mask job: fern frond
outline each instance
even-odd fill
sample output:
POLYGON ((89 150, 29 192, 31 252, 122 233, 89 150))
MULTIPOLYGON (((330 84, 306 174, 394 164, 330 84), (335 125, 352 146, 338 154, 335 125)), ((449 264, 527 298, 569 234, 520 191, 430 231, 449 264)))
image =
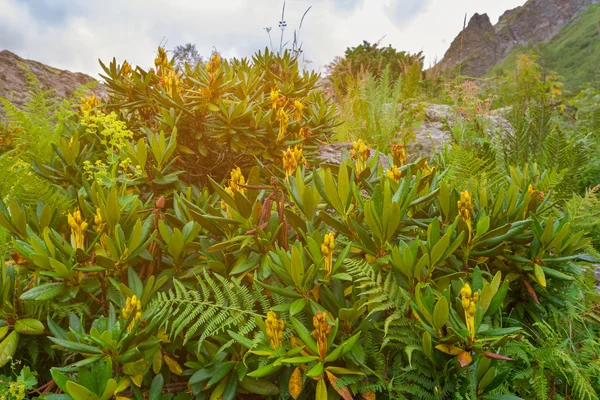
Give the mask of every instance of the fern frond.
POLYGON ((184 344, 193 338, 198 340, 198 349, 207 337, 219 335, 228 329, 234 330, 245 336, 249 335, 256 327, 255 317, 264 318, 264 316, 256 311, 256 307, 264 307, 266 301, 261 297, 255 297, 256 291, 240 285, 236 280, 229 281, 219 275, 212 275, 206 272, 198 278, 199 290, 188 289, 178 280, 173 280, 174 288, 167 293, 158 293, 157 298, 150 303, 144 315, 144 319, 157 320, 162 325, 166 327, 171 337, 178 337, 183 334, 183 340, 184 344))

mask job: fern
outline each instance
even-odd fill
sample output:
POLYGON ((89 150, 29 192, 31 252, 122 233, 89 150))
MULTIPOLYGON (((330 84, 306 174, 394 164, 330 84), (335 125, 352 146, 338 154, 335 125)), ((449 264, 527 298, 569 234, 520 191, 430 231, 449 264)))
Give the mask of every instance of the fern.
POLYGON ((465 189, 470 186, 479 187, 482 185, 492 190, 503 184, 506 179, 506 173, 498 166, 493 155, 489 154, 480 156, 458 145, 454 145, 449 153, 450 164, 451 168, 447 179, 451 180, 456 183, 458 189, 465 189))
POLYGON ((249 336, 256 326, 255 317, 263 318, 265 317, 254 310, 264 302, 264 295, 256 287, 252 290, 247 287, 241 285, 235 280, 229 281, 218 275, 212 276, 206 271, 202 276, 198 277, 199 290, 188 289, 178 280, 173 280, 174 288, 167 293, 159 293, 156 299, 151 302, 145 313, 145 318, 165 326, 172 337, 176 337, 183 333, 183 344, 187 343, 190 339, 198 337, 197 342, 198 349, 200 349, 204 340, 208 337, 215 336, 222 333, 228 329, 233 329, 242 336, 249 336))

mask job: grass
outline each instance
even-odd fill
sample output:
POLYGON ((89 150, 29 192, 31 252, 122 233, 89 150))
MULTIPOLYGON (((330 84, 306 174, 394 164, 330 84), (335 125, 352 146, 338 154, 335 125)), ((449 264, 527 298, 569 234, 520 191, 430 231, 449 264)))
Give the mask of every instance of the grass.
POLYGON ((587 83, 600 80, 600 4, 595 4, 568 24, 553 38, 548 42, 537 45, 521 46, 513 51, 506 59, 496 65, 486 76, 498 76, 505 70, 513 67, 518 54, 528 51, 537 53, 540 57, 540 64, 546 69, 555 72, 564 77, 565 88, 570 91, 577 91, 583 88, 587 83))

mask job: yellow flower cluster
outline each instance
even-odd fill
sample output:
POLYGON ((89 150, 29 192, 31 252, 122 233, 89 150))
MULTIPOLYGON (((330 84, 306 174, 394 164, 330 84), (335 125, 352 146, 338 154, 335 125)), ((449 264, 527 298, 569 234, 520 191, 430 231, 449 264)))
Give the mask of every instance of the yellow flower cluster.
POLYGON ((123 76, 128 77, 130 76, 132 72, 132 68, 130 64, 126 61, 124 61, 121 67, 121 69, 120 71, 123 76))
POLYGON ((125 319, 129 318, 130 314, 135 313, 133 319, 127 328, 129 332, 132 330, 136 321, 141 319, 142 313, 142 309, 141 300, 138 299, 136 295, 131 296, 126 299, 126 306, 122 310, 122 314, 125 319))
POLYGON ((426 160, 425 160, 423 165, 421 168, 422 173, 423 171, 423 175, 427 175, 432 173, 434 169, 434 167, 429 167, 428 161, 426 160))
POLYGON ((99 101, 96 96, 95 94, 92 94, 87 97, 82 97, 81 100, 81 104, 80 109, 82 113, 86 112, 90 112, 94 109, 99 105, 99 101))
POLYGON ((304 158, 302 154, 302 148, 298 147, 299 146, 295 146, 292 150, 289 146, 286 151, 283 152, 283 167, 287 176, 291 175, 295 172, 299 165, 304 162, 304 158))
POLYGON ((270 97, 272 104, 272 108, 275 110, 277 107, 280 96, 279 92, 276 86, 273 86, 272 91, 271 89, 270 97))
POLYGON ((469 192, 465 190, 465 191, 461 192, 460 199, 457 203, 459 211, 459 216, 466 222, 470 225, 472 217, 473 207, 471 197, 469 192))
POLYGON ((172 95, 180 90, 180 82, 179 77, 176 71, 172 69, 170 71, 165 74, 164 81, 164 87, 166 92, 172 95))
POLYGON ((370 152, 368 146, 360 139, 352 143, 352 148, 350 151, 351 158, 356 161, 357 172, 359 173, 363 171, 366 165, 370 152))
POLYGON ((280 142, 283 138, 289 125, 289 116, 286 112, 284 108, 282 106, 277 112, 277 118, 279 121, 279 132, 277 137, 277 141, 280 142))
POLYGON ((104 225, 104 223, 102 219, 100 207, 96 209, 96 213, 94 216, 94 222, 97 227, 96 230, 97 234, 98 233, 103 229, 104 225))
POLYGON ((297 100, 295 100, 294 103, 294 120, 298 122, 302 122, 304 104, 301 102, 297 100))
POLYGON ((209 74, 213 74, 216 73, 219 68, 221 64, 221 58, 219 54, 215 51, 212 55, 209 61, 206 65, 206 70, 209 74))
POLYGON ((245 194, 247 189, 239 185, 245 185, 245 179, 239 167, 235 167, 237 168, 232 169, 230 173, 229 187, 232 193, 236 191, 245 194))
POLYGON ((158 49, 158 53, 156 59, 155 57, 154 63, 158 71, 159 70, 164 69, 164 68, 169 69, 169 63, 170 65, 166 51, 164 48, 159 46, 158 49))
POLYGON ((328 321, 327 312, 316 311, 318 312, 313 318, 313 325, 315 329, 312 333, 313 338, 317 341, 317 344, 320 358, 323 359, 326 357, 327 351, 327 337, 331 330, 332 326, 328 321))
POLYGON ((335 245, 335 239, 333 233, 327 233, 324 238, 324 242, 321 246, 321 250, 325 258, 325 264, 327 272, 327 276, 331 276, 333 265, 333 256, 335 245))
POLYGON ((469 330, 469 338, 474 341, 475 331, 475 320, 476 306, 478 299, 478 293, 472 293, 472 289, 467 282, 461 290, 461 294, 462 304, 464 310, 466 323, 469 330))
POLYGON ((88 224, 83 218, 81 212, 78 210, 73 213, 74 214, 68 213, 68 224, 71 229, 71 243, 73 247, 78 248, 84 248, 85 234, 88 224))
POLYGON ((404 146, 401 144, 397 144, 392 146, 392 154, 394 161, 397 165, 402 166, 406 164, 406 152, 404 146))
POLYGON ((401 177, 402 173, 399 169, 397 165, 393 165, 391 169, 387 170, 386 171, 386 176, 391 179, 397 182, 398 182, 401 177))
POLYGON ((274 350, 281 346, 283 336, 283 332, 285 327, 285 322, 277 318, 277 314, 272 311, 267 312, 267 317, 265 321, 266 325, 266 333, 271 345, 274 350))

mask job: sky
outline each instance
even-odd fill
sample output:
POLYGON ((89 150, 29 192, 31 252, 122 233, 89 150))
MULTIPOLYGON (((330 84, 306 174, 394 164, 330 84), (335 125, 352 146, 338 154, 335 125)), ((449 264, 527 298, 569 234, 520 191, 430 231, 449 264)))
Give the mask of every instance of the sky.
MULTIPOLYGON (((255 52, 271 45, 265 28, 270 26, 273 45, 278 49, 281 32, 278 25, 284 0, 12 0, 0 0, 0 50, 7 49, 24 58, 36 60, 57 68, 86 73, 97 78, 101 69, 98 58, 107 63, 114 57, 120 62, 126 58, 132 65, 151 66, 158 46, 162 44, 168 51, 188 42, 194 43, 201 54, 208 57, 214 48, 226 57, 249 57, 255 52)), ((526 0, 286 0, 284 42, 291 40, 304 12, 310 7, 299 33, 307 68, 323 72, 325 65, 338 56, 342 56, 346 48, 356 46, 365 40, 411 52, 424 51, 427 66, 441 59, 452 41, 462 28, 465 14, 470 18, 474 13, 487 13, 494 24, 503 12, 523 4, 526 0)))

